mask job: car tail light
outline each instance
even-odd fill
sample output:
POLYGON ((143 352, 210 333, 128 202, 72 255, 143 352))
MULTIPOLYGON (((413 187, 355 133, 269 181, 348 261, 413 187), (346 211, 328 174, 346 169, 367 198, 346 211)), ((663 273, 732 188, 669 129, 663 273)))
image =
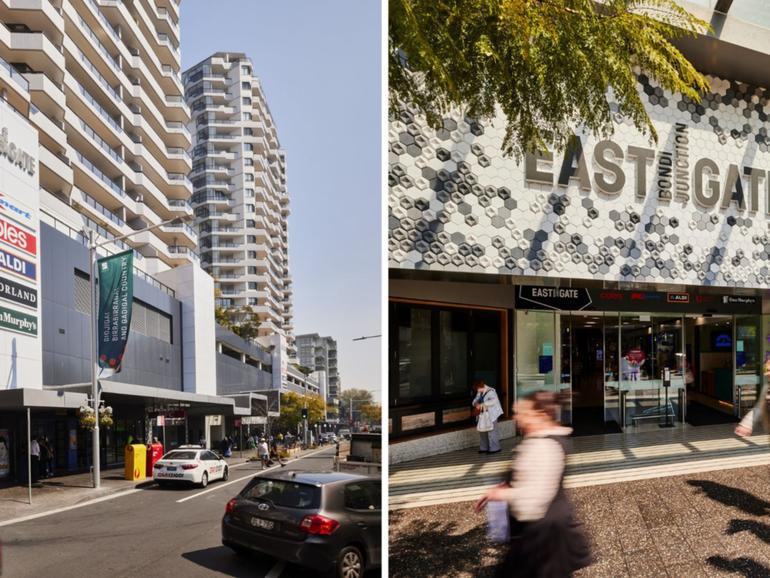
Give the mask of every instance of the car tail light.
POLYGON ((153 466, 154 469, 160 469, 164 467, 164 465, 160 463, 155 463, 153 466))
POLYGON ((184 464, 181 466, 183 470, 189 470, 194 469, 198 467, 198 465, 197 463, 193 463, 191 464, 184 464))
POLYGON ((340 525, 338 521, 316 514, 317 515, 307 516, 300 522, 300 530, 309 534, 324 535, 331 535, 340 525))
POLYGON ((238 499, 236 498, 232 498, 226 505, 226 507, 225 514, 229 514, 233 512, 234 509, 238 499))

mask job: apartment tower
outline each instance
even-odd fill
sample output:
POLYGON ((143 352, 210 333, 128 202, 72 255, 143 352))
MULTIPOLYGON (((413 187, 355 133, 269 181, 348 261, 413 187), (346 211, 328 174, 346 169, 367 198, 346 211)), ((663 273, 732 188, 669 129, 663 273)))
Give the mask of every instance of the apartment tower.
MULTIPOLYGON (((37 128, 39 143, 40 221, 76 235, 86 227, 95 230, 103 242, 178 217, 192 217, 189 155, 190 137, 187 127, 189 115, 180 78, 179 7, 177 0, 138 0, 134 2, 99 2, 95 0, 54 0, 42 2, 0 2, 0 90, 5 101, 37 128)), ((180 222, 152 230, 105 248, 110 252, 133 248, 137 268, 151 275, 194 261, 197 236, 191 226, 180 222)))
POLYGON ((258 78, 254 74, 252 62, 245 54, 217 52, 184 72, 185 95, 191 110, 190 131, 192 135, 192 200, 200 242, 201 266, 215 278, 219 305, 225 307, 238 323, 238 310, 248 306, 259 315, 259 336, 278 334, 286 337, 289 355, 293 358, 292 283, 289 275, 287 218, 289 214, 289 199, 286 186, 285 156, 278 139, 277 131, 258 78))
POLYGON ((327 400, 332 403, 334 399, 339 399, 340 389, 340 379, 338 367, 337 346, 336 340, 331 337, 323 337, 316 333, 311 334, 304 334, 296 336, 296 345, 300 364, 313 370, 326 372, 328 383, 327 400))

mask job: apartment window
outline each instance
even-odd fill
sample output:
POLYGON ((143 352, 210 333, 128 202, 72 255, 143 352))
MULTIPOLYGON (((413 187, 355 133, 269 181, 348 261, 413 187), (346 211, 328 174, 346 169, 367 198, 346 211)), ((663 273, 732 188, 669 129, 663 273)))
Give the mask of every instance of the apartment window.
POLYGON ((254 159, 252 158, 245 158, 244 161, 245 166, 254 166, 254 159))
POLYGON ((242 113, 243 117, 242 115, 243 120, 247 120, 248 121, 252 120, 252 113, 249 112, 246 112, 242 113))
POLYGON ((258 306, 259 304, 258 299, 256 298, 248 298, 248 304, 251 306, 258 306))
POLYGON ((242 97, 242 104, 250 106, 252 103, 252 99, 249 97, 242 97))
POLYGON ((244 136, 253 136, 253 130, 250 128, 244 128, 244 136))
POLYGON ((244 150, 250 152, 254 151, 253 150, 253 144, 249 143, 245 143, 244 146, 244 150))
POLYGON ((245 90, 250 90, 251 86, 250 82, 246 81, 242 81, 241 86, 242 89, 245 90))
POLYGON ((251 68, 248 66, 241 66, 241 73, 244 75, 251 75, 251 68))
POLYGON ((245 206, 247 211, 252 212, 256 211, 255 210, 255 205, 251 204, 246 204, 245 206))
POLYGON ((248 285, 248 289, 251 290, 258 290, 258 284, 255 282, 249 282, 248 285))
POLYGON ((248 251, 247 254, 248 254, 248 258, 251 258, 256 259, 257 257, 257 252, 255 251, 248 251))
POLYGON ((255 243, 257 242, 257 238, 256 235, 247 235, 247 242, 250 243, 255 243))
POLYGON ((256 275, 257 273, 257 267, 253 266, 249 266, 248 269, 248 274, 252 275, 256 275))
POLYGON ((246 227, 249 228, 256 228, 256 221, 251 219, 247 219, 249 220, 246 220, 246 227))
POLYGON ((253 174, 245 174, 244 176, 244 180, 247 182, 254 182, 255 178, 253 174))
POLYGON ((246 198, 254 198, 255 196, 255 190, 250 188, 246 189, 245 188, 244 194, 246 198))

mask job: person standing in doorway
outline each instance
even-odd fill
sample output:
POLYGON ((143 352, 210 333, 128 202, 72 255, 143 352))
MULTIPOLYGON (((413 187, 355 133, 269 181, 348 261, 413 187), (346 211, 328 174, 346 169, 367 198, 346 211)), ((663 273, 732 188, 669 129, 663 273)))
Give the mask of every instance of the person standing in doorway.
POLYGON ((484 380, 480 379, 475 381, 473 385, 476 392, 476 396, 472 402, 477 421, 477 429, 479 433, 480 442, 479 453, 484 453, 493 454, 501 451, 499 436, 497 429, 497 420, 503 413, 501 405, 495 389, 485 384, 484 380))
POLYGON ((40 458, 41 450, 37 436, 33 436, 30 444, 31 466, 31 475, 32 477, 31 482, 36 484, 39 480, 40 468, 40 458))

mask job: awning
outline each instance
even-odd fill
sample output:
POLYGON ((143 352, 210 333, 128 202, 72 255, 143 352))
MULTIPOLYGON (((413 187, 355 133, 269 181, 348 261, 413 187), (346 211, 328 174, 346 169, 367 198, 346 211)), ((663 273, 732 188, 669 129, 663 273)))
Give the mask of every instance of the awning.
POLYGON ((53 391, 46 389, 19 388, 13 389, 0 390, 0 407, 4 410, 22 410, 27 408, 36 409, 75 409, 87 402, 87 394, 69 391, 53 391))
POLYGON ((250 392, 245 393, 229 394, 226 397, 232 398, 235 402, 236 406, 236 416, 245 416, 268 417, 268 399, 266 395, 250 392))
MULTIPOLYGON (((235 401, 229 397, 199 394, 143 385, 139 385, 105 380, 99 380, 102 399, 107 403, 120 401, 138 403, 147 406, 184 409, 188 415, 241 415, 236 407, 235 401)), ((56 386, 45 386, 50 393, 62 391, 91 394, 91 383, 81 383, 56 386)))

